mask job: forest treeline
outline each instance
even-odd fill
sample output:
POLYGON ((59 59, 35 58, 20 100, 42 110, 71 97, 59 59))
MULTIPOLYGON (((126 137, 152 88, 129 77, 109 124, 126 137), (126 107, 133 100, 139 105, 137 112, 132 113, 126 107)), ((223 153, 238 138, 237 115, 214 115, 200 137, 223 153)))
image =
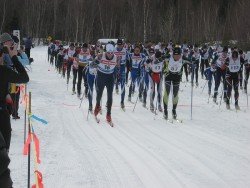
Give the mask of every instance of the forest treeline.
POLYGON ((30 36, 34 38, 45 38, 50 35, 55 39, 70 41, 90 42, 102 38, 113 38, 122 37, 132 42, 141 41, 167 41, 171 39, 177 42, 181 42, 185 40, 194 43, 200 43, 210 41, 221 41, 236 40, 245 44, 250 44, 250 23, 249 18, 250 4, 250 0, 21 0, 0 0, 1 13, 0 14, 0 32, 10 31, 14 29, 20 29, 23 36, 30 36))

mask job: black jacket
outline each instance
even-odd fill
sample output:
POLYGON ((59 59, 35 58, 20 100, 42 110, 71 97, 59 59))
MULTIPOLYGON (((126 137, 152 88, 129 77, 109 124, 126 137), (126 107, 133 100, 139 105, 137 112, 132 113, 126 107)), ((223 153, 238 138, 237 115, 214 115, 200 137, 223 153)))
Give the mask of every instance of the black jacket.
POLYGON ((9 171, 8 166, 10 162, 10 160, 7 153, 5 142, 1 133, 0 131, 0 187, 3 188, 11 188, 12 186, 12 181, 10 177, 10 169, 9 171))
POLYGON ((9 88, 9 83, 26 83, 30 80, 29 79, 28 75, 25 69, 22 65, 18 60, 17 56, 13 56, 12 59, 13 64, 16 70, 16 72, 9 68, 5 66, 0 66, 0 76, 1 74, 0 81, 0 106, 3 106, 5 103, 6 97, 9 92, 8 90, 9 88))

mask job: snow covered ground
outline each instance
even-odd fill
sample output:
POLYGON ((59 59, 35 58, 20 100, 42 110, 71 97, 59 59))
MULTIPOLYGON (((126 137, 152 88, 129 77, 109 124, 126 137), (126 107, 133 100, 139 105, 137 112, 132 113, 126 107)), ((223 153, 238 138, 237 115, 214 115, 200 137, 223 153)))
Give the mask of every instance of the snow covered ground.
MULTIPOLYGON (((185 88, 185 83, 182 83, 177 113, 179 118, 183 119, 183 123, 169 123, 163 120, 161 112, 156 115, 145 109, 140 102, 132 113, 133 104, 126 102, 126 112, 121 111, 119 107, 121 97, 115 93, 112 111, 112 117, 115 125, 112 129, 105 121, 105 108, 99 125, 91 115, 87 121, 88 100, 84 99, 81 109, 79 106, 80 100, 71 95, 71 78, 68 92, 66 86, 66 80, 61 78, 47 61, 47 47, 37 47, 30 52, 35 60, 32 67, 33 71, 29 73, 31 81, 28 85, 28 90, 32 92, 32 112, 36 115, 42 117, 50 123, 45 125, 35 122, 33 124, 41 146, 41 164, 39 168, 43 175, 45 188, 58 188, 105 187, 109 188, 113 187, 136 188, 144 187, 153 188, 179 188, 246 188, 250 186, 250 111, 246 104, 246 96, 240 91, 239 104, 242 110, 238 112, 226 110, 224 102, 220 108, 210 100, 208 105, 207 86, 202 94, 201 93, 205 80, 200 80, 200 86, 194 89, 193 120, 190 120, 190 82, 185 88)), ((15 188, 21 188, 26 187, 27 175, 27 157, 22 155, 23 143, 23 106, 20 110, 21 120, 12 121, 12 139, 10 152, 11 162, 10 166, 15 188)), ((132 100, 136 100, 137 93, 132 100)), ((103 101, 105 105, 106 95, 103 101)), ((34 183, 34 177, 30 180, 34 183)))

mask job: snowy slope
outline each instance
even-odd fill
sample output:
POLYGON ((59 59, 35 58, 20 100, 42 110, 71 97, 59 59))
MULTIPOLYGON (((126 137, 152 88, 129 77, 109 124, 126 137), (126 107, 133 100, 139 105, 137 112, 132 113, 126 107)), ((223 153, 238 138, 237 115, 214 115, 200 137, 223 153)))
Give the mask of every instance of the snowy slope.
MULTIPOLYGON (((246 96, 240 91, 239 104, 242 110, 238 112, 226 110, 224 102, 220 108, 211 101, 208 105, 207 88, 201 93, 205 80, 201 81, 199 87, 194 89, 193 120, 190 120, 190 83, 185 86, 182 82, 177 113, 179 118, 183 119, 183 123, 169 123, 163 120, 161 112, 156 116, 146 109, 139 102, 134 112, 132 112, 133 104, 126 102, 126 112, 121 111, 119 107, 120 101, 120 96, 115 94, 112 112, 112 117, 115 125, 112 129, 105 121, 105 108, 99 125, 91 115, 87 121, 88 102, 85 98, 79 110, 79 99, 71 94, 71 79, 68 92, 66 86, 66 80, 62 79, 50 65, 47 61, 47 47, 37 47, 31 51, 35 61, 32 67, 33 71, 29 73, 31 80, 27 89, 32 92, 32 112, 37 115, 47 120, 49 124, 45 126, 35 122, 34 124, 35 131, 40 140, 41 148, 41 158, 42 162, 39 168, 43 174, 45 188, 115 187, 134 188, 146 187, 151 188, 167 187, 172 188, 182 187, 187 188, 245 188, 250 187, 250 111, 246 106, 246 96)), ((21 120, 12 121, 12 140, 10 152, 11 162, 10 168, 15 188, 21 188, 26 187, 27 171, 27 157, 22 155, 23 141, 23 107, 20 108, 21 120)), ((105 91, 104 103, 105 105, 106 93, 105 91)), ((132 100, 136 100, 136 94, 132 100)))

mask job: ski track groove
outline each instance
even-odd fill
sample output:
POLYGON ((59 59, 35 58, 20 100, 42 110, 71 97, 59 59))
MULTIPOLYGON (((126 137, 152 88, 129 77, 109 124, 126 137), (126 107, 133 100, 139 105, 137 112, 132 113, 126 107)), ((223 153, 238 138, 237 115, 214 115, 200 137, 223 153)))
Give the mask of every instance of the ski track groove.
MULTIPOLYGON (((78 128, 82 130, 78 131, 79 134, 80 132, 84 134, 84 136, 86 136, 92 143, 92 144, 94 143, 94 139, 87 135, 83 129, 81 128, 82 126, 80 122, 79 124, 78 117, 77 119, 74 113, 71 114, 74 116, 72 116, 75 121, 78 128)), ((107 166, 110 166, 112 169, 112 171, 116 171, 117 172, 114 167, 110 159, 109 160, 109 156, 108 153, 104 153, 104 150, 100 150, 102 157, 103 158, 105 158, 107 166)), ((105 167, 104 171, 108 181, 110 180, 108 179, 114 179, 108 170, 107 171, 105 167)), ((116 177, 114 178, 117 180, 121 183, 121 179, 117 176, 117 173, 115 173, 116 177)), ((111 185, 109 181, 109 183, 109 188, 111 185)), ((94 152, 92 155, 94 156, 94 152)), ((99 143, 98 146, 100 147, 99 143)), ((84 124, 83 122, 82 124, 84 124)), ((97 141, 96 139, 95 141, 97 141)))
MULTIPOLYGON (((182 153, 187 156, 188 156, 192 158, 198 162, 204 167, 209 170, 224 183, 224 186, 228 187, 229 185, 220 177, 218 173, 214 172, 211 168, 212 167, 207 166, 205 162, 201 161, 202 160, 198 157, 193 155, 189 150, 185 149, 184 148, 186 147, 181 147, 175 143, 171 142, 171 140, 176 140, 176 138, 171 136, 173 138, 169 140, 162 138, 162 136, 157 133, 153 132, 146 127, 144 126, 143 128, 139 126, 138 125, 141 123, 139 122, 135 119, 132 120, 138 122, 133 124, 137 126, 136 127, 140 127, 140 131, 135 131, 138 133, 142 133, 142 132, 146 133, 141 135, 148 135, 148 133, 155 136, 157 138, 161 140, 166 144, 167 144, 175 150, 177 150, 177 149, 182 153), (171 143, 171 145, 168 144, 171 143)), ((210 160, 206 155, 199 154, 202 156, 208 160, 208 161, 212 162, 214 161, 210 160)), ((134 125, 133 129, 134 131, 135 126, 134 125)), ((182 144, 180 141, 179 144, 182 144)), ((194 164, 196 164, 195 162, 194 164)), ((204 172, 206 172, 205 170, 204 172)), ((152 126, 153 128, 153 125, 152 126)))
MULTIPOLYGON (((122 145, 128 149, 126 150, 128 150, 135 154, 135 156, 143 161, 144 165, 148 167, 147 168, 150 170, 153 170, 154 171, 147 163, 144 159, 137 154, 134 150, 135 150, 137 149, 132 149, 127 146, 128 145, 122 145)), ((122 144, 124 143, 118 138, 118 137, 113 134, 112 133, 113 130, 108 130, 108 131, 106 130, 108 134, 109 132, 110 136, 111 134, 113 138, 122 144)), ((151 155, 153 155, 149 153, 151 152, 149 152, 142 147, 141 147, 137 144, 139 147, 139 149, 143 150, 144 154, 145 152, 145 151, 151 155)), ((154 156, 151 160, 151 162, 155 160, 154 156)), ((158 178, 160 177, 155 177, 155 178, 161 180, 159 181, 163 181, 158 178)), ((150 175, 154 176, 157 174, 152 174, 150 175)), ((165 186, 161 186, 159 185, 159 187, 165 187, 166 185, 165 186)), ((143 185, 147 187, 149 186, 147 185, 143 185)), ((131 140, 127 140, 130 141, 131 143, 131 140)), ((178 181, 177 181, 178 183, 180 182, 178 181)), ((158 186, 154 185, 157 187, 158 187, 158 186)), ((175 186, 176 188, 176 183, 175 186)))
MULTIPOLYGON (((88 172, 92 172, 90 177, 89 175, 87 179, 87 185, 85 186, 90 187, 88 186, 93 187, 91 186, 97 187, 95 186, 100 187, 101 183, 100 180, 101 179, 97 177, 98 173, 96 173, 97 168, 94 167, 98 165, 93 165, 93 161, 96 161, 95 154, 94 155, 93 151, 83 152, 87 150, 86 149, 80 141, 82 134, 80 134, 79 130, 77 130, 75 126, 77 126, 78 125, 73 117, 69 116, 68 115, 66 119, 63 115, 64 122, 65 122, 68 124, 64 126, 67 130, 69 138, 68 139, 69 142, 73 142, 71 144, 73 148, 76 152, 78 160, 78 163, 82 170, 86 171, 86 173, 88 172), (72 122, 75 122, 74 126, 69 127, 70 123, 72 124, 72 122), (95 185, 88 185, 92 183, 95 185), (70 119, 67 118, 70 117, 70 119), (81 153, 81 155, 78 154, 81 153), (81 161, 84 160, 83 162, 81 161)), ((79 177, 79 179, 84 179, 87 177, 79 177)), ((71 115, 73 114, 69 112, 70 116, 71 115)), ((103 170, 99 168, 101 172, 103 170)), ((90 139, 87 136, 88 140, 90 139)), ((80 184, 79 186, 76 187, 80 187, 80 184)))

